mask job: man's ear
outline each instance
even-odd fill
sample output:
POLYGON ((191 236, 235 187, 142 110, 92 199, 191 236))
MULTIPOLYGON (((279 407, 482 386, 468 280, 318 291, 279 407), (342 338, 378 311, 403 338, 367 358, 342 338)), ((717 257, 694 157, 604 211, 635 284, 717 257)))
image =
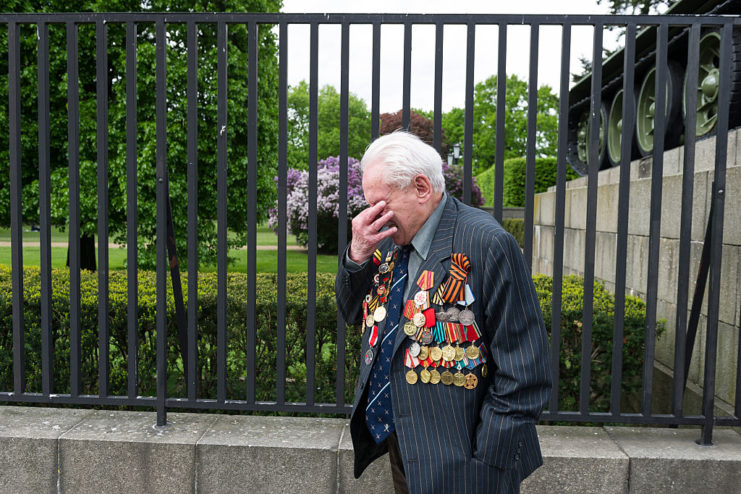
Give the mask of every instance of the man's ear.
POLYGON ((419 174, 414 177, 413 182, 418 199, 420 203, 424 203, 432 197, 433 190, 429 178, 421 174, 419 174))

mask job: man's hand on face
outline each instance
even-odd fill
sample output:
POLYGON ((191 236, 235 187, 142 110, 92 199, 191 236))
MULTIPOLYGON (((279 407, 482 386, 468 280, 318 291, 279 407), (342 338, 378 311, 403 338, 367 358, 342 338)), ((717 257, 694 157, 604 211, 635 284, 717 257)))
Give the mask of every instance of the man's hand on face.
POLYGON ((396 232, 397 228, 393 226, 385 230, 380 231, 383 226, 393 218, 394 212, 390 211, 383 212, 387 202, 382 200, 358 214, 352 221, 352 239, 349 254, 350 259, 359 264, 370 258, 380 242, 384 239, 391 236, 396 232))

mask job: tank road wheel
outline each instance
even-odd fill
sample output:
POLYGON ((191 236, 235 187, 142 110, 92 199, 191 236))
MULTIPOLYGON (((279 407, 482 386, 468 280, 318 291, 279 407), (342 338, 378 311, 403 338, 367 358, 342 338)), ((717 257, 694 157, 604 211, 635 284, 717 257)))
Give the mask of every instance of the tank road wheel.
MULTIPOLYGON (((611 166, 619 166, 621 161, 622 143, 623 111, 623 96, 624 92, 621 88, 615 95, 612 102, 609 113, 609 118, 607 128, 607 149, 608 157, 611 166)), ((633 135, 631 135, 631 158, 634 153, 635 147, 633 140, 633 135)))
MULTIPOLYGON (((698 76, 697 97, 696 124, 696 136, 700 137, 710 133, 714 129, 718 114, 718 97, 720 82, 719 68, 720 64, 720 34, 717 30, 706 34, 700 39, 698 76)), ((731 93, 730 123, 733 128, 741 119, 741 76, 741 29, 734 29, 731 68, 732 72, 731 93)), ((683 96, 683 118, 687 113, 687 100, 690 90, 687 86, 688 75, 685 74, 683 96)))
MULTIPOLYGON (((656 69, 652 68, 644 78, 638 96, 636 112, 636 140, 641 155, 645 156, 650 154, 654 147, 654 132, 655 100, 656 69)), ((679 144, 682 128, 681 119, 679 119, 681 77, 680 72, 676 65, 670 63, 666 83, 665 126, 666 131, 664 149, 670 149, 679 144)))
MULTIPOLYGON (((591 138, 589 112, 587 111, 582 114, 577 123, 577 151, 578 159, 583 163, 590 164, 589 159, 589 145, 591 138)), ((599 164, 598 169, 601 169, 605 156, 605 150, 604 139, 605 141, 607 114, 606 106, 603 102, 600 109, 599 137, 598 152, 598 160, 599 164)), ((584 174, 589 171, 585 169, 584 174)))

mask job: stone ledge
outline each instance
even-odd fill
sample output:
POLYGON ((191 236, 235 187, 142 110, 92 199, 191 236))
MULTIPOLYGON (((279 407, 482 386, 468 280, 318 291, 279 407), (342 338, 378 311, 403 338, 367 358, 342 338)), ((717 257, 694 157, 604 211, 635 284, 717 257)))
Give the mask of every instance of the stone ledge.
MULTIPOLYGON (((393 490, 388 462, 384 457, 369 467, 360 479, 353 479, 353 454, 347 419, 301 418, 169 413, 167 427, 155 428, 156 413, 0 406, 0 482, 3 492, 122 492, 133 493, 186 492, 341 492, 387 493, 393 490)), ((590 492, 613 493, 642 492, 731 492, 741 484, 741 435, 730 429, 715 430, 713 447, 696 446, 699 430, 613 427, 537 426, 545 464, 523 483, 522 492, 590 492)))

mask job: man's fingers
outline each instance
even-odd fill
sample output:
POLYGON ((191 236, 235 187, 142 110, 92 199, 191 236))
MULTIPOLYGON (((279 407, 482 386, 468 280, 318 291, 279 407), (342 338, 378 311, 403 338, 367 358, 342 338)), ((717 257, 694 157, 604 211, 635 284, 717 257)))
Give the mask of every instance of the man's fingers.
POLYGON ((379 231, 394 215, 393 211, 389 210, 381 216, 376 219, 370 224, 370 228, 372 229, 374 233, 379 231))

